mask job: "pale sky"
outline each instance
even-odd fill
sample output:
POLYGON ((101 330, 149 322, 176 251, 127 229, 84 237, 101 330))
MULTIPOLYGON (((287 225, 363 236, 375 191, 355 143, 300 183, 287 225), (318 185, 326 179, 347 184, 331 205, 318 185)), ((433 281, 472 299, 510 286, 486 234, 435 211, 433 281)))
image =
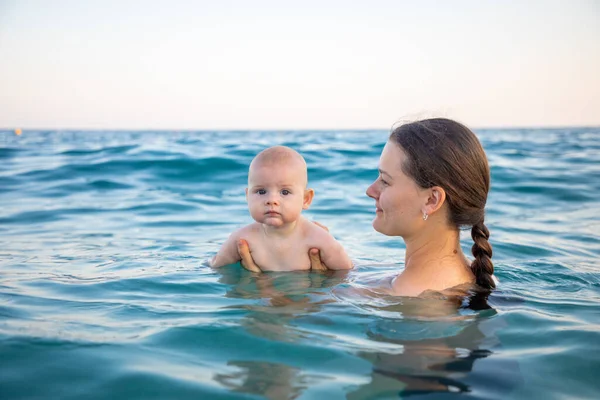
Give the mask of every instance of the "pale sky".
POLYGON ((350 1, 306 0, 138 1, 116 0, 88 1, 0 0, 0 128, 99 129, 330 129, 388 128, 398 120, 447 115, 475 127, 600 125, 600 1, 587 0, 467 1, 350 1))

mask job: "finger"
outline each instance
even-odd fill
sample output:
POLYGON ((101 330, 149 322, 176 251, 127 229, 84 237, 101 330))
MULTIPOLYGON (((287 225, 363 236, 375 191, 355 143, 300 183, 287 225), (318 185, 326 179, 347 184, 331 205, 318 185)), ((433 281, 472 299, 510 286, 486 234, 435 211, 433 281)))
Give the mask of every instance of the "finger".
POLYGON ((252 258, 250 250, 247 241, 241 238, 238 242, 238 252, 240 256, 241 260, 241 265, 246 269, 253 272, 261 272, 260 268, 255 264, 252 258))
POLYGON ((329 231, 328 227, 316 221, 311 221, 315 224, 321 228, 327 231, 328 233, 329 231))
POLYGON ((313 248, 312 247, 309 251, 309 256, 311 264, 311 270, 325 271, 328 270, 327 268, 322 262, 320 255, 319 249, 313 248))

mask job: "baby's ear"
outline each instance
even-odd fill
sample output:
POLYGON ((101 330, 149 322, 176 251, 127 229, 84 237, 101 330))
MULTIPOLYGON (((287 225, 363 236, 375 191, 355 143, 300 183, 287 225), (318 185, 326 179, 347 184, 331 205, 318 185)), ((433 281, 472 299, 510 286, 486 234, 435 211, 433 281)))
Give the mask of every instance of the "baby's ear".
POLYGON ((248 188, 245 188, 245 192, 246 200, 248 200, 248 188))
POLYGON ((303 205, 303 209, 308 209, 311 204, 314 197, 314 190, 312 189, 306 189, 304 192, 304 198, 303 205))

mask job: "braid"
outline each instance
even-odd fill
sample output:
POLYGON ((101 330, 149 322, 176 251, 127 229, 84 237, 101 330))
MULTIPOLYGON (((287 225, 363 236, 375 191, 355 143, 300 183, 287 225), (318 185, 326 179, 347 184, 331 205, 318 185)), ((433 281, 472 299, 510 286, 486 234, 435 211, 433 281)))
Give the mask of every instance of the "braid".
POLYGON ((480 286, 486 289, 494 289, 496 285, 492 277, 494 269, 491 259, 492 255, 492 249, 491 245, 488 241, 490 234, 482 219, 482 220, 472 227, 471 235, 474 242, 472 248, 472 252, 475 258, 471 265, 471 268, 476 278, 476 283, 480 286))

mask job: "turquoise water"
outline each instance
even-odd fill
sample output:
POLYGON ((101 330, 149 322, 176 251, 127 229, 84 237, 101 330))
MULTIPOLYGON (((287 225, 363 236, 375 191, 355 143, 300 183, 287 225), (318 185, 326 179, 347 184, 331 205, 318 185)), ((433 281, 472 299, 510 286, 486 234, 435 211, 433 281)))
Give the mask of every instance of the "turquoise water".
POLYGON ((439 308, 443 301, 379 297, 360 291, 370 280, 395 274, 403 265, 404 247, 399 239, 385 237, 371 229, 375 203, 363 193, 376 175, 377 159, 387 136, 385 131, 177 132, 26 131, 20 136, 0 130, 0 399, 285 399, 490 398, 597 398, 600 384, 600 128, 477 131, 492 165, 492 184, 487 215, 499 288, 488 299, 489 308, 465 307, 435 318, 421 310, 439 308), (288 273, 254 275, 235 265, 213 272, 205 263, 231 231, 250 222, 243 196, 248 163, 258 151, 273 144, 285 144, 299 150, 308 161, 310 186, 317 192, 307 217, 323 222, 345 246, 358 267, 348 274, 288 273))

